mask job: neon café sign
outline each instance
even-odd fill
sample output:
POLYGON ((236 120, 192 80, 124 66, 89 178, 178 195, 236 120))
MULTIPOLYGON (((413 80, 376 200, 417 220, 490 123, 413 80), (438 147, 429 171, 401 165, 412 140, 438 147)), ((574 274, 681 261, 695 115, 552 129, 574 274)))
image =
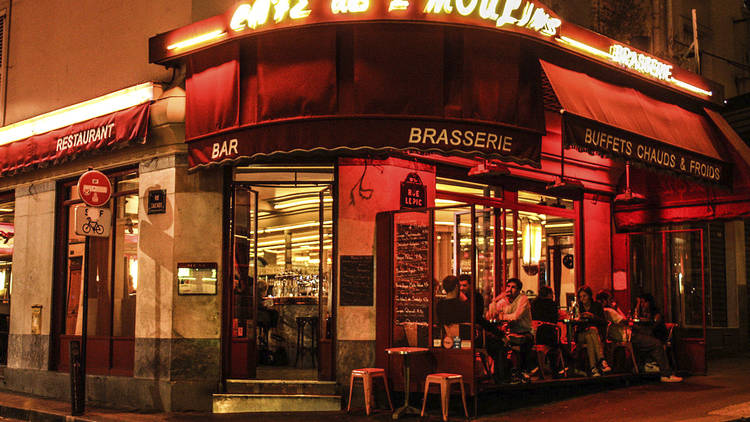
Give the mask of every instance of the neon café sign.
POLYGON ((385 1, 387 5, 387 16, 396 19, 410 19, 414 16, 405 16, 410 12, 420 12, 426 16, 443 17, 457 16, 477 19, 485 26, 489 25, 502 30, 524 31, 554 40, 563 46, 583 52, 626 69, 703 96, 712 97, 712 92, 675 78, 672 74, 673 66, 623 45, 612 43, 607 51, 560 34, 562 21, 540 6, 531 1, 515 0, 419 0, 421 6, 410 0, 328 0, 311 5, 309 0, 255 0, 252 4, 248 2, 239 3, 232 13, 228 28, 216 29, 169 44, 166 48, 169 52, 179 54, 250 31, 272 28, 276 25, 314 23, 322 20, 311 18, 317 13, 341 17, 341 21, 355 19, 359 16, 366 20, 365 15, 377 6, 371 3, 385 1))

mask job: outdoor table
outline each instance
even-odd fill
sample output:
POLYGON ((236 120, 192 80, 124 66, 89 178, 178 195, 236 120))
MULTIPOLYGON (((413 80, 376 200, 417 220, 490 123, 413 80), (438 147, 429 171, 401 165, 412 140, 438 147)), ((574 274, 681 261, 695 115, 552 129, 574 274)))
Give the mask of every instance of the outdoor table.
POLYGON ((572 319, 565 319, 561 321, 565 324, 566 328, 566 332, 567 342, 571 349, 575 341, 574 342, 576 320, 572 319))
POLYGON ((390 355, 395 354, 403 356, 403 365, 404 387, 405 400, 404 405, 394 411, 392 418, 395 420, 405 414, 419 414, 421 410, 409 405, 410 375, 410 370, 409 366, 410 362, 410 356, 413 355, 428 353, 430 349, 415 347, 398 347, 396 348, 389 348, 385 350, 390 355))

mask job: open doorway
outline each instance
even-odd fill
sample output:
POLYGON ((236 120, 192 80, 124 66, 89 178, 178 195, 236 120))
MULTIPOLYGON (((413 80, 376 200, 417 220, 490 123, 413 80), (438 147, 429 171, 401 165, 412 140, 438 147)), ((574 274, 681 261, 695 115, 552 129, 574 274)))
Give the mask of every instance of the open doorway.
POLYGON ((228 377, 243 379, 328 379, 332 378, 333 297, 331 290, 333 277, 334 245, 333 191, 331 181, 293 182, 239 181, 233 185, 231 237, 232 282, 227 293, 229 305, 229 354, 228 377))

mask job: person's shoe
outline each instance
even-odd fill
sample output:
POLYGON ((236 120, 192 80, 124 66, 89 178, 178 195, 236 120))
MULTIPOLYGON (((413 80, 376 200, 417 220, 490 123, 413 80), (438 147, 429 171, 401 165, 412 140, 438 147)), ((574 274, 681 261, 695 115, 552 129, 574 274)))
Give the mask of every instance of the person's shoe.
POLYGON ((657 364, 651 362, 647 362, 644 366, 643 368, 643 372, 648 373, 657 373, 661 370, 660 369, 657 364))
POLYGON ((683 381, 683 378, 679 377, 675 375, 671 375, 668 377, 662 376, 659 380, 663 383, 678 383, 683 381))
POLYGON ((538 366, 537 366, 529 372, 529 375, 532 376, 536 376, 538 375, 540 371, 540 367, 538 366))
POLYGON ((600 377, 601 375, 601 373, 598 368, 594 367, 595 368, 591 368, 591 376, 594 377, 600 377))
POLYGON ((522 371, 520 377, 523 383, 530 383, 531 381, 531 377, 529 373, 525 371, 522 371))
POLYGON ((601 372, 606 374, 612 371, 611 367, 609 367, 608 362, 607 364, 606 360, 602 360, 600 364, 601 372))
POLYGON ((560 377, 565 377, 568 371, 568 369, 569 368, 565 367, 561 369, 555 374, 560 377))

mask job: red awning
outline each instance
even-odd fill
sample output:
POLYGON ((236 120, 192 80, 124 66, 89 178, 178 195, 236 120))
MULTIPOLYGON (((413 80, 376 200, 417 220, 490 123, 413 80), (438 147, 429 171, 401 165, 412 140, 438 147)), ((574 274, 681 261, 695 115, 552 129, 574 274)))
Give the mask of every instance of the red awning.
POLYGON ((647 96, 632 88, 614 85, 575 71, 569 70, 540 60, 543 69, 564 111, 564 140, 567 145, 594 153, 623 159, 648 168, 667 170, 680 175, 693 177, 710 184, 720 184, 731 187, 731 168, 725 160, 720 136, 705 116, 647 96))
POLYGON ((0 147, 0 175, 8 175, 34 167, 56 163, 73 158, 82 153, 114 148, 132 142, 145 140, 148 126, 150 103, 145 103, 130 108, 42 134, 36 135, 4 145, 0 147))

